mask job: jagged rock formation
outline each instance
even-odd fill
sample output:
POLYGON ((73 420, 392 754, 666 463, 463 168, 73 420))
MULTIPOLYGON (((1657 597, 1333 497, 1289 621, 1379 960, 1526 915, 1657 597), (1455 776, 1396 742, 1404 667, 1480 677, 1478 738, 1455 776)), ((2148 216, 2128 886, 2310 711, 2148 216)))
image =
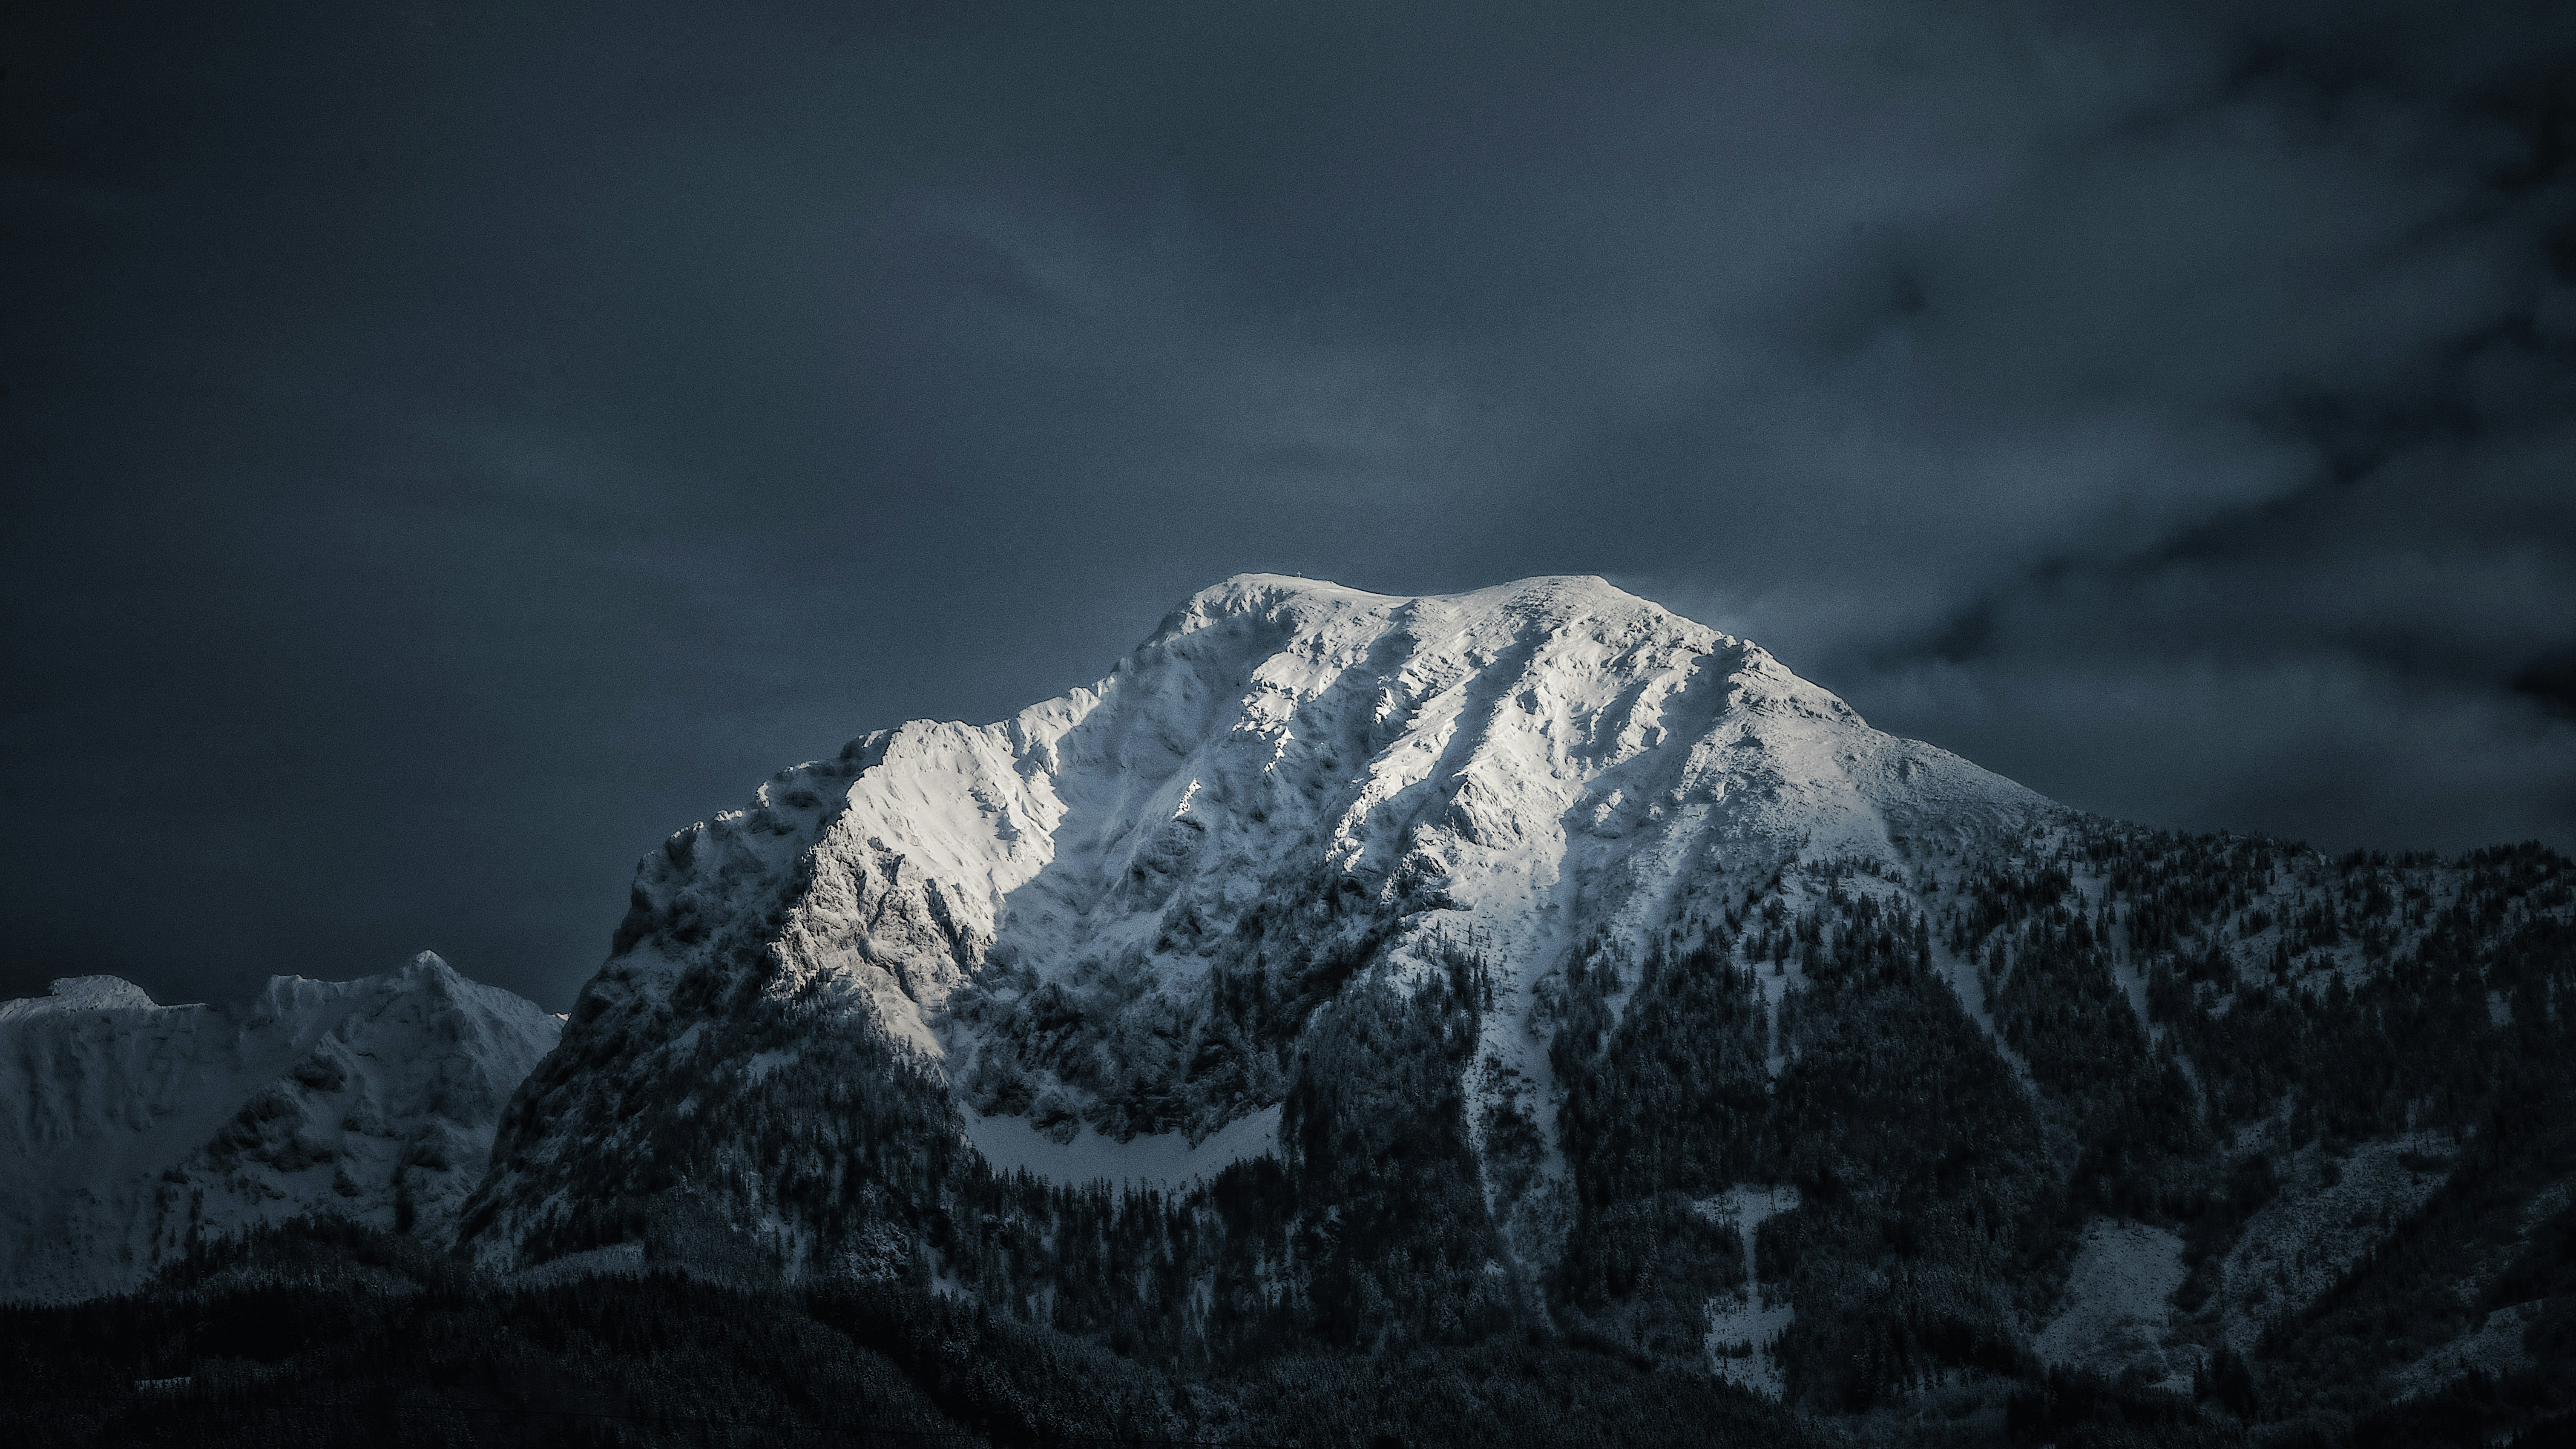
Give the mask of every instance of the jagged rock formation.
POLYGON ((132 1288, 187 1242, 307 1214, 335 1214, 438 1240, 451 1234, 464 1196, 485 1170, 494 1125, 509 1094, 560 1034, 560 1019, 509 992, 468 981, 426 951, 398 971, 339 983, 276 976, 259 998, 244 1004, 159 1006, 134 984, 105 975, 58 980, 47 997, 0 1002, 0 1299, 80 1297, 132 1288))

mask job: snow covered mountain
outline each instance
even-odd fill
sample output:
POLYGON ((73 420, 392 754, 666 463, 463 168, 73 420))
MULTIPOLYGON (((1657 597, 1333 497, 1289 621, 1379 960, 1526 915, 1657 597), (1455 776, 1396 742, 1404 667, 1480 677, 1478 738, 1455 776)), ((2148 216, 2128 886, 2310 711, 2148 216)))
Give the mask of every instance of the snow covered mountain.
POLYGON ((457 1236, 486 1269, 655 1260, 742 1282, 849 1280, 950 1295, 1163 1362, 1248 1363, 1285 1347, 1362 1350, 1555 1334, 1819 1407, 1866 1408, 1948 1393, 1961 1414, 2056 1363, 2258 1414, 2244 1355, 2271 1344, 2289 1380, 2366 1405, 2460 1371, 2542 1374, 2543 1350, 2516 1346, 2576 1182, 2550 1137, 2576 988, 2576 868, 2536 845, 2442 861, 2145 829, 2076 813, 1929 745, 1888 736, 1760 650, 1589 578, 1541 578, 1467 594, 1408 599, 1252 574, 1192 597, 1103 680, 993 725, 911 722, 775 776, 746 807, 681 831, 643 861, 610 957, 506 1110, 457 1236), (2391 1235, 2446 1211, 2479 1226, 2418 1236, 2485 1244, 2440 1271, 2354 1288, 2391 1235), (2347 1351, 2336 1303, 2416 1303, 2417 1338, 2347 1351))
MULTIPOLYGON (((2374 1413, 2507 1430, 2565 1410, 2576 1323, 2576 863, 2533 843, 2446 859, 2153 829, 2072 812, 1931 746, 1889 737, 1758 649, 1587 578, 1544 578, 1456 596, 1405 599, 1256 574, 1192 597, 1102 681, 993 725, 912 722, 775 776, 744 809, 689 827, 644 859, 609 958, 564 1023, 422 959, 398 975, 336 985, 282 979, 251 1006, 164 1008, 104 977, 0 1007, 0 1295, 74 1296, 128 1284, 186 1240, 321 1208, 420 1234, 521 1285, 652 1263, 712 1279, 869 1335, 895 1322, 1011 1323, 1030 1360, 1193 1375, 1207 1438, 1279 1437, 1255 1399, 1302 1373, 1429 1371, 1471 1398, 1540 1373, 1592 1397, 1620 1373, 1689 1392, 1620 1399, 1626 1419, 1697 1424, 1716 1403, 1999 1427, 2013 1414, 2318 1427, 2374 1413)), ((651 1275, 620 1286, 693 1323, 699 1286, 651 1275)))
MULTIPOLYGON (((1930 746, 1889 737, 1761 651, 1588 578, 1543 578, 1452 597, 1394 598, 1277 576, 1241 576, 1191 598, 1100 682, 993 725, 911 722, 774 777, 746 808, 680 831, 644 860, 610 957, 564 1022, 423 957, 399 973, 338 985, 284 978, 242 1007, 160 1007, 113 978, 75 978, 0 1015, 0 1298, 77 1298, 133 1285, 188 1242, 321 1211, 452 1247, 509 1290, 616 1272, 548 1302, 697 1346, 736 1385, 746 1317, 790 1343, 949 1356, 918 1385, 959 1423, 1247 1441, 1420 1435, 1419 1405, 1509 1443, 1536 1381, 1638 1439, 1797 1441, 1838 1413, 1867 1442, 2156 1423, 2175 1441, 2431 1442, 2420 1426, 2471 1426, 2488 1443, 2576 1410, 2576 862, 2534 843, 2443 858, 2154 829, 2070 811, 1930 746), (1125 1377, 1141 1397, 1106 1415, 1097 1385, 1125 1377)), ((345 1264, 290 1288, 375 1335, 364 1372, 399 1378, 404 1343, 460 1344, 533 1311, 528 1293, 409 1294, 402 1283, 473 1284, 456 1266, 341 1232, 247 1236, 200 1285, 125 1307, 62 1307, 64 1352, 24 1313, 18 1353, 120 1387, 231 1356, 221 1303, 266 1261, 345 1264)), ((558 1346, 574 1379, 618 1356, 558 1346)), ((313 1342, 324 1377, 352 1372, 339 1343, 313 1342)))
POLYGON ((506 991, 469 981, 426 951, 398 971, 339 983, 275 976, 257 1000, 229 1006, 158 1006, 136 985, 108 975, 60 979, 47 997, 0 1002, 0 1300, 77 1298, 130 1288, 197 1234, 210 1237, 306 1214, 336 1214, 435 1239, 451 1234, 462 1199, 485 1169, 494 1125, 512 1090, 560 1035, 561 1019, 506 991))
MULTIPOLYGON (((1543 1145, 1554 1127, 1547 1033, 1551 981, 1579 951, 1687 948, 1802 858, 1898 862, 1905 844, 2021 832, 2062 812, 2036 794, 1929 745, 1888 736, 1760 650, 1588 577, 1545 577, 1452 597, 1395 598, 1277 575, 1244 575, 1197 594, 1101 682, 988 726, 919 721, 859 738, 838 758, 781 771, 746 808, 684 830, 643 863, 615 955, 580 998, 563 1055, 534 1077, 514 1110, 474 1236, 502 1257, 576 1200, 574 1163, 612 1161, 715 1096, 714 1078, 774 1072, 822 1034, 873 1033, 947 1081, 985 1158, 1062 1180, 1098 1175, 1171 1184, 1269 1148, 1306 1020, 1363 967, 1418 981, 1462 951, 1493 964, 1480 1051, 1462 1073, 1473 1098, 1524 1100, 1543 1145), (782 1036, 729 1028, 788 1004, 806 1024, 782 1036)), ((1562 1156, 1542 1145, 1535 1172, 1562 1173, 1562 1156)))

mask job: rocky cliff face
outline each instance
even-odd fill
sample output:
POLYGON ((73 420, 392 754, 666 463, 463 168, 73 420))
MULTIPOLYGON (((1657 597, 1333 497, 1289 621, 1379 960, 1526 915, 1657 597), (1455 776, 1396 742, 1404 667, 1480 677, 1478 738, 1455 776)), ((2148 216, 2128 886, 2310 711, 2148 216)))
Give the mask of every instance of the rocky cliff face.
POLYGON ((452 1234, 462 1199, 486 1169, 493 1127, 516 1084, 557 1039, 561 1021, 513 994, 469 981, 426 952, 398 971, 341 983, 277 976, 255 1001, 228 1006, 157 1006, 140 988, 111 976, 64 979, 46 997, 0 1003, 0 1299, 81 1297, 131 1288, 195 1236, 216 1236, 309 1213, 337 1214, 438 1240, 452 1234))

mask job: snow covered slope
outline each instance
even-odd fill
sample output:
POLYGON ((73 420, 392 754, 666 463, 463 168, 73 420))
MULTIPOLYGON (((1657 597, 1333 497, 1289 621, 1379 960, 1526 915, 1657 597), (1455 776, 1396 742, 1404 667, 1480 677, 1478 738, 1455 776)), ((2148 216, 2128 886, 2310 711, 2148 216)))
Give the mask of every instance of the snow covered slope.
POLYGON ((210 1236, 308 1213, 334 1213, 435 1236, 451 1233, 461 1199, 482 1173, 501 1106, 560 1033, 559 1019, 509 992, 465 980, 434 954, 423 953, 398 971, 341 983, 276 976, 257 1000, 232 1006, 159 1006, 134 984, 103 975, 59 980, 48 997, 0 1002, 0 1298, 71 1298, 130 1288, 195 1232, 210 1236))
POLYGON ((684 830, 643 862, 617 950, 574 1010, 564 1052, 522 1094, 485 1190, 493 1239, 507 1244, 578 1191, 564 1163, 607 1159, 698 1099, 664 1084, 770 1071, 800 1058, 795 1040, 727 1032, 756 1002, 791 1003, 826 1031, 872 1031, 943 1074, 988 1141, 1011 1141, 1016 1167, 1069 1177, 1097 1158, 1073 1144, 1175 1134, 1193 1143, 1279 1103, 1296 1031, 1361 963, 1418 975, 1465 950, 1499 971, 1471 1092, 1528 1084, 1547 1132, 1546 1040, 1526 1027, 1549 975, 1578 948, 1693 940, 1794 859, 1901 860, 1894 842, 2019 831, 2057 806, 1935 747, 1886 735, 1760 650, 1588 577, 1544 577, 1460 595, 1405 599, 1276 575, 1243 575, 1190 598, 1103 681, 987 726, 918 721, 858 739, 838 758, 781 771, 746 808, 684 830), (995 1130, 1015 1117, 1069 1151, 1055 1173, 1022 1129, 995 1130))

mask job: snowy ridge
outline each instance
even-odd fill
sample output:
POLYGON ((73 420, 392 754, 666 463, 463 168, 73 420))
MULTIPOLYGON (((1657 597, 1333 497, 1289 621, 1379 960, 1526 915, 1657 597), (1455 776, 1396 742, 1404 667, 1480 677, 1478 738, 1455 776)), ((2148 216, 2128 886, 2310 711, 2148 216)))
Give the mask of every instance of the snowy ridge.
MULTIPOLYGON (((1192 1143, 1279 1104, 1282 1079, 1266 1050, 1225 1037, 1218 996, 1358 936, 1341 903, 1386 925, 1370 954, 1402 977, 1467 941, 1501 973, 1471 1092, 1531 1085, 1542 1132, 1551 1131, 1545 1040, 1528 1026, 1542 980, 1587 940, 1638 955, 1652 942, 1696 935, 1755 883, 1798 858, 1901 859, 1895 837, 1956 838, 2018 829, 2059 807, 1942 749, 1886 735, 1761 650, 1588 577, 1543 577, 1459 595, 1397 598, 1281 575, 1234 577, 1189 599, 1105 679, 991 725, 917 721, 857 739, 839 758, 781 771, 746 808, 683 830, 643 862, 617 950, 572 1013, 563 1072, 543 1085, 485 1190, 505 1242, 563 1200, 546 1164, 617 1152, 569 1129, 633 1085, 729 1060, 754 1074, 794 1055, 766 1039, 728 1047, 721 1020, 740 991, 870 1027, 949 1079, 968 1115, 1024 1120, 1057 1143, 1176 1135, 1192 1143)), ((1080 1159, 1017 1153, 1010 1166, 1077 1171, 1080 1159)), ((978 1125, 977 1144, 1016 1142, 1026 1133, 978 1125)))
POLYGON ((337 1214, 436 1237, 451 1232, 459 1204, 483 1169, 501 1105, 560 1032, 560 1020, 509 992, 469 981, 426 951, 397 972, 338 983, 277 976, 254 1001, 230 1006, 158 1006, 137 986, 113 977, 64 978, 47 997, 0 1002, 0 1299, 81 1297, 131 1288, 196 1233, 211 1237, 308 1213, 337 1214))

